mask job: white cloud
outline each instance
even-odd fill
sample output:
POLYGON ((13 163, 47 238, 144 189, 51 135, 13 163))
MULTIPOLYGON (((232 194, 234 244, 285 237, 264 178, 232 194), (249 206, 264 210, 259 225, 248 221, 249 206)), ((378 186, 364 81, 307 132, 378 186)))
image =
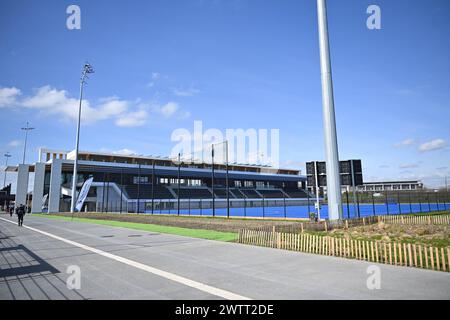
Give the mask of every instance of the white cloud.
POLYGON ((15 104, 18 97, 19 96, 21 95, 21 91, 18 89, 14 87, 8 88, 4 87, 0 87, 0 107, 6 107, 11 106, 15 104))
POLYGON ((191 88, 186 89, 176 88, 173 89, 173 93, 177 96, 185 97, 189 97, 194 96, 200 93, 200 90, 191 87, 191 88))
MULTIPOLYGON (((124 127, 134 127, 144 125, 151 113, 158 114, 166 118, 176 117, 180 119, 189 117, 190 113, 181 109, 177 102, 169 102, 163 106, 156 105, 152 106, 148 104, 142 103, 140 99, 135 99, 134 101, 122 100, 117 97, 110 97, 100 99, 94 104, 87 100, 82 100, 82 124, 88 124, 104 120, 113 120, 117 126, 124 127)), ((17 98, 20 94, 20 90, 15 88, 0 88, 0 102, 7 107, 17 106, 30 109, 37 110, 44 113, 56 115, 63 119, 78 120, 79 100, 76 98, 72 98, 66 90, 59 90, 48 85, 36 89, 34 94, 19 100, 17 98)), ((160 77, 160 74, 154 74, 155 77, 160 77)))
MULTIPOLYGON (((35 95, 24 99, 21 103, 22 106, 29 108, 35 109, 52 114, 57 114, 72 120, 77 120, 78 116, 79 100, 74 98, 70 98, 66 90, 58 90, 49 86, 44 86, 36 90, 37 91, 35 95)), ((96 107, 91 106, 91 103, 87 100, 83 100, 82 105, 82 119, 83 123, 92 123, 101 120, 105 120, 118 117, 128 111, 130 106, 130 101, 121 100, 116 97, 102 98, 96 107)))
POLYGON ((410 138, 408 139, 406 139, 394 145, 394 146, 398 148, 412 145, 415 143, 415 140, 410 138))
POLYGON ((161 74, 157 72, 153 72, 151 77, 153 80, 157 80, 160 79, 161 75, 161 74))
POLYGON ((178 104, 173 102, 170 102, 165 105, 161 107, 161 114, 166 117, 170 117, 174 115, 178 110, 179 109, 179 105, 178 104))
POLYGON ((427 152, 442 149, 447 145, 446 141, 442 139, 435 139, 428 142, 424 143, 419 146, 419 151, 422 152, 427 152))
POLYGON ((182 110, 179 104, 175 102, 169 102, 166 104, 161 106, 157 105, 153 105, 153 112, 157 113, 161 115, 165 118, 170 118, 185 119, 190 117, 191 113, 187 111, 182 110))
POLYGON ((10 147, 17 147, 21 145, 23 143, 19 140, 13 140, 9 142, 8 145, 10 147))
POLYGON ((129 109, 129 102, 123 100, 119 100, 116 98, 111 98, 106 101, 106 102, 101 105, 100 105, 98 109, 102 116, 106 118, 113 116, 119 115, 125 112, 129 109))
POLYGON ((123 115, 116 120, 116 125, 122 127, 136 127, 141 126, 145 124, 148 117, 148 113, 144 110, 138 110, 140 111, 132 112, 123 115))
POLYGON ((114 154, 121 155, 136 155, 136 152, 132 150, 125 148, 124 149, 116 150, 118 151, 113 151, 114 154))

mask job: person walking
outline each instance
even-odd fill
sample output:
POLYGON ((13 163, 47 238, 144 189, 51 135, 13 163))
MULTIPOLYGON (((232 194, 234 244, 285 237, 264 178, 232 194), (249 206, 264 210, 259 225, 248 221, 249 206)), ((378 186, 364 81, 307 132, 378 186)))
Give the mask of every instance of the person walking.
POLYGON ((16 213, 18 217, 18 226, 22 226, 23 225, 23 221, 25 213, 25 206, 22 204, 21 204, 17 207, 16 212, 16 213))
POLYGON ((8 211, 10 215, 10 217, 12 217, 14 212, 14 206, 11 204, 10 206, 9 204, 8 211))

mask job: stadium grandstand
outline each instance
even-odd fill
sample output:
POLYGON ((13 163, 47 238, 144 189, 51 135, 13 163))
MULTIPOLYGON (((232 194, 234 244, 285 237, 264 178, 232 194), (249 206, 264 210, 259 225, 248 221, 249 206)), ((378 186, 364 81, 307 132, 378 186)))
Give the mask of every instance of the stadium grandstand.
MULTIPOLYGON (((171 158, 79 151, 77 190, 80 190, 86 180, 92 177, 93 181, 82 211, 139 212, 148 212, 156 208, 172 210, 179 206, 192 208, 215 205, 219 208, 228 205, 235 207, 243 206, 243 200, 251 200, 251 203, 264 202, 270 205, 270 201, 282 200, 292 205, 303 203, 312 196, 306 192, 306 177, 298 170, 276 168, 265 166, 231 163, 227 165, 223 163, 214 164, 214 176, 211 163, 175 161, 171 158)), ((33 213, 46 212, 52 213, 70 211, 72 177, 75 151, 40 149, 38 162, 31 164, 22 164, 6 167, 7 171, 17 173, 16 203, 27 203, 33 213), (31 197, 27 193, 30 173, 35 173, 31 197)))

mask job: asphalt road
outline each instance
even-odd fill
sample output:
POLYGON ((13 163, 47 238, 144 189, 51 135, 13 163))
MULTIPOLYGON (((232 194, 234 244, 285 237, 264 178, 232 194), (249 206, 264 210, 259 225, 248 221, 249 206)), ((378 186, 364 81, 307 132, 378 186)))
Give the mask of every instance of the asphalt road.
POLYGON ((26 216, 24 227, 18 227, 9 216, 1 214, 0 219, 0 299, 187 299, 191 300, 214 299, 441 299, 450 299, 450 274, 446 273, 369 263, 359 261, 220 242, 83 223, 26 216), (372 265, 379 266, 381 273, 381 288, 372 290, 367 287, 367 268, 372 265), (71 266, 80 269, 80 289, 68 289, 66 282, 73 274, 67 273, 71 266))

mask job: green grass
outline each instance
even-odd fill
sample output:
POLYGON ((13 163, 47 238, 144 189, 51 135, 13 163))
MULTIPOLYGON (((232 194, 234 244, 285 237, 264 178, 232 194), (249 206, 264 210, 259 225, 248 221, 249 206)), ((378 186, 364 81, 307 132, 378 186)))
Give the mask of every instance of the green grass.
MULTIPOLYGON (((95 224, 139 230, 153 232, 169 234, 212 240, 229 242, 237 239, 237 233, 227 232, 221 232, 212 230, 194 229, 160 225, 139 223, 115 221, 111 220, 104 220, 74 217, 73 221, 78 222, 95 224)), ((70 217, 42 214, 33 214, 33 216, 70 221, 73 219, 70 217)))

